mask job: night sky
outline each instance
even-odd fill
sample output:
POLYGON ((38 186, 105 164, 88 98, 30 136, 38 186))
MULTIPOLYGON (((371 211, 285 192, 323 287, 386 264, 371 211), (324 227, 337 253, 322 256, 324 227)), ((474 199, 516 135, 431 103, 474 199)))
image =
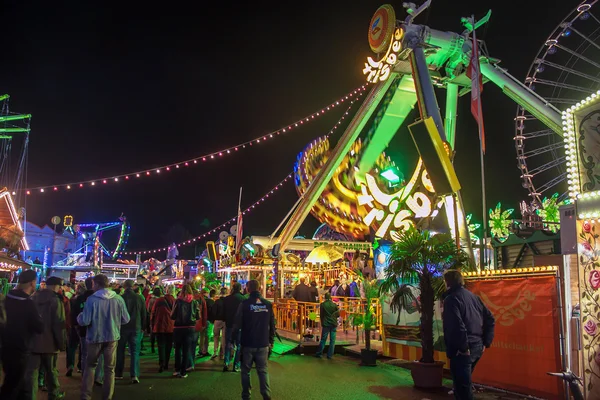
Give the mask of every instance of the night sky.
MULTIPOLYGON (((331 1, 222 3, 212 9, 181 2, 51 2, 2 1, 3 55, 0 65, 0 92, 11 94, 11 111, 33 114, 27 186, 54 185, 131 172, 202 155, 271 132, 314 112, 363 84, 362 64, 370 53, 366 35, 370 18, 382 1, 331 1)), ((344 112, 344 106, 295 131, 215 161, 130 182, 111 183, 106 186, 32 195, 27 198, 27 218, 38 224, 49 224, 51 216, 73 214, 75 222, 112 221, 124 213, 132 224, 129 250, 143 250, 166 246, 171 239, 186 233, 196 236, 207 230, 202 221, 209 219, 211 228, 236 215, 239 187, 244 187, 242 206, 248 206, 292 171, 296 156, 308 142, 327 133, 344 112)), ((417 20, 439 30, 463 31, 459 18, 493 9, 491 24, 477 36, 486 41, 488 49, 517 79, 523 79, 534 56, 550 32, 578 2, 558 2, 549 9, 547 1, 531 0, 518 2, 434 0, 431 10, 417 20)), ((488 208, 499 201, 515 207, 526 197, 516 165, 513 137, 516 106, 489 83, 483 92, 483 109, 487 134, 488 208)), ((481 221, 481 205, 477 128, 470 114, 468 98, 460 99, 456 163, 467 211, 481 221)), ((252 211, 243 221, 246 234, 270 234, 298 198, 290 181, 274 197, 252 211)), ((311 216, 299 233, 310 236, 318 224, 311 216)), ((391 2, 403 19, 402 2, 391 2)), ((182 255, 193 257, 193 245, 182 255)))

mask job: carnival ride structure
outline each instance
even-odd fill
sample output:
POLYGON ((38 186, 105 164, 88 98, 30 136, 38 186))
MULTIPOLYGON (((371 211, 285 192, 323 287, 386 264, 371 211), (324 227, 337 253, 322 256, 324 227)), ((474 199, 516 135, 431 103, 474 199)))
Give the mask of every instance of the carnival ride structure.
MULTIPOLYGON (((489 19, 489 13, 480 21, 463 17, 464 31, 460 33, 439 31, 414 22, 416 17, 431 5, 429 0, 418 8, 405 3, 407 17, 402 21, 396 20, 395 11, 390 5, 381 6, 372 18, 369 28, 369 43, 378 58, 368 57, 363 71, 372 87, 335 147, 331 148, 327 138, 317 139, 300 154, 294 173, 300 198, 278 236, 275 231, 268 246, 276 254, 285 250, 309 212, 338 231, 361 239, 373 231, 375 237, 394 241, 399 231, 411 226, 424 226, 444 206, 450 229, 454 232, 457 224, 461 245, 472 255, 470 235, 460 195, 460 185, 453 168, 458 98, 471 92, 471 80, 466 74, 473 46, 470 34, 489 19), (415 104, 421 117, 408 127, 420 157, 405 181, 394 169, 395 165, 383 152, 404 123, 415 104), (441 116, 434 88, 446 90, 445 120, 441 116)), ((548 130, 548 135, 563 136, 561 114, 557 107, 511 75, 499 65, 500 61, 488 55, 484 42, 478 41, 480 68, 484 83, 491 82, 548 130)))

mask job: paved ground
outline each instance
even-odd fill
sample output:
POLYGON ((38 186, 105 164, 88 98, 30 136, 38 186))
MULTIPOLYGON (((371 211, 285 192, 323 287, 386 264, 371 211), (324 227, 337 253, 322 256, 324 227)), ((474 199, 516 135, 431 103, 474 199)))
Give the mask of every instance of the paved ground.
MULTIPOLYGON (((334 360, 318 359, 310 356, 292 355, 274 355, 269 365, 273 400, 286 400, 337 399, 344 400, 396 399, 417 400, 427 399, 434 400, 449 400, 454 398, 448 395, 446 390, 436 393, 426 393, 413 388, 409 370, 382 364, 377 367, 359 367, 357 359, 340 356, 335 356, 334 360)), ((190 373, 187 379, 172 378, 171 372, 158 374, 156 356, 149 354, 142 357, 141 368, 141 384, 132 385, 127 378, 116 382, 115 399, 142 400, 182 400, 193 399, 228 400, 241 398, 241 386, 239 373, 223 373, 221 360, 211 361, 207 358, 197 360, 196 371, 190 373)), ((64 377, 64 356, 59 361, 61 388, 67 392, 67 399, 78 399, 81 377, 76 372, 72 378, 64 377)), ((253 371, 252 380, 255 389, 253 399, 260 399, 257 377, 253 371)), ((478 399, 487 400, 510 399, 490 394, 481 394, 478 399)), ((101 388, 95 388, 94 399, 101 398, 101 388)), ((40 392, 39 399, 46 399, 46 394, 40 392)))

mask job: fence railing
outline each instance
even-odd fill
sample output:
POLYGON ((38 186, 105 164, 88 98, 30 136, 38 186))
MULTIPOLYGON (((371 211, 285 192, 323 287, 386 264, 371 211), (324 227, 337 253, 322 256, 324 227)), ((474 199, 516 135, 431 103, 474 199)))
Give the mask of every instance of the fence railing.
MULTIPOLYGON (((276 321, 276 329, 296 334, 298 339, 302 339, 305 334, 316 334, 320 333, 320 304, 309 302, 298 302, 292 299, 280 299, 274 305, 274 310, 276 321)), ((356 315, 364 315, 367 307, 367 300, 353 297, 332 297, 333 301, 337 304, 340 310, 339 327, 347 332, 349 328, 365 330, 361 325, 355 326, 353 323, 356 315)), ((382 318, 381 307, 379 299, 372 299, 370 306, 375 316, 376 325, 375 329, 381 332, 382 324, 382 318)))

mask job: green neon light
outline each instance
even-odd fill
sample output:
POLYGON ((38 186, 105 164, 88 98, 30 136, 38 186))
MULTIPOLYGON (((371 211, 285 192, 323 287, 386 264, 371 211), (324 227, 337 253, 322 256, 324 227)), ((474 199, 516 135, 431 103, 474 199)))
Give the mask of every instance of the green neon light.
POLYGON ((390 168, 380 173, 381 176, 387 180, 392 183, 396 183, 400 182, 400 177, 396 172, 394 168, 390 168))
POLYGON ((513 213, 514 209, 510 209, 502 211, 501 203, 499 202, 494 210, 490 209, 489 214, 490 229, 492 236, 502 241, 507 238, 510 233, 509 228, 512 222, 512 219, 510 219, 511 214, 513 213))

